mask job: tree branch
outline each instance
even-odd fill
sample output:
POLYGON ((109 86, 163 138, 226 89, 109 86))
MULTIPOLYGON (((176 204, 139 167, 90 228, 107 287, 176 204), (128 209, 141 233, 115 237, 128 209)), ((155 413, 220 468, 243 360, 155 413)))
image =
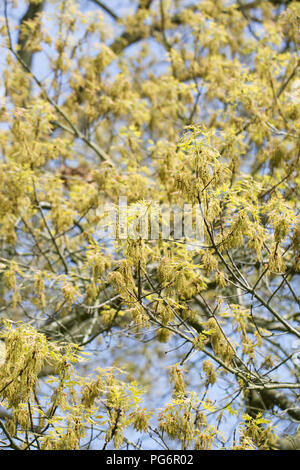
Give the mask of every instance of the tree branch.
POLYGON ((21 31, 22 27, 26 22, 35 19, 36 15, 42 12, 45 4, 45 0, 41 0, 40 4, 35 2, 30 2, 27 10, 22 18, 20 22, 18 39, 19 53, 20 56, 29 69, 31 69, 32 62, 33 56, 33 52, 28 50, 26 47, 28 36, 21 31))
POLYGON ((89 0, 91 1, 97 5, 101 8, 110 16, 116 21, 119 19, 117 15, 107 6, 101 1, 99 0, 89 0))

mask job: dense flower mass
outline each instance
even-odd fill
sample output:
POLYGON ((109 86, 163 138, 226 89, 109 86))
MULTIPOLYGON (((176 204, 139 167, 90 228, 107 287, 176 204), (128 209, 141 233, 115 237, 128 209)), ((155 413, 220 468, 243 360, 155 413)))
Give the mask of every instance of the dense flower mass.
POLYGON ((16 449, 152 449, 299 449, 300 417, 300 298, 299 287, 300 263, 300 2, 271 0, 144 0, 103 2, 98 0, 2 0, 0 16, 0 394, 0 446, 16 449), (289 424, 289 437, 280 437, 289 424))

